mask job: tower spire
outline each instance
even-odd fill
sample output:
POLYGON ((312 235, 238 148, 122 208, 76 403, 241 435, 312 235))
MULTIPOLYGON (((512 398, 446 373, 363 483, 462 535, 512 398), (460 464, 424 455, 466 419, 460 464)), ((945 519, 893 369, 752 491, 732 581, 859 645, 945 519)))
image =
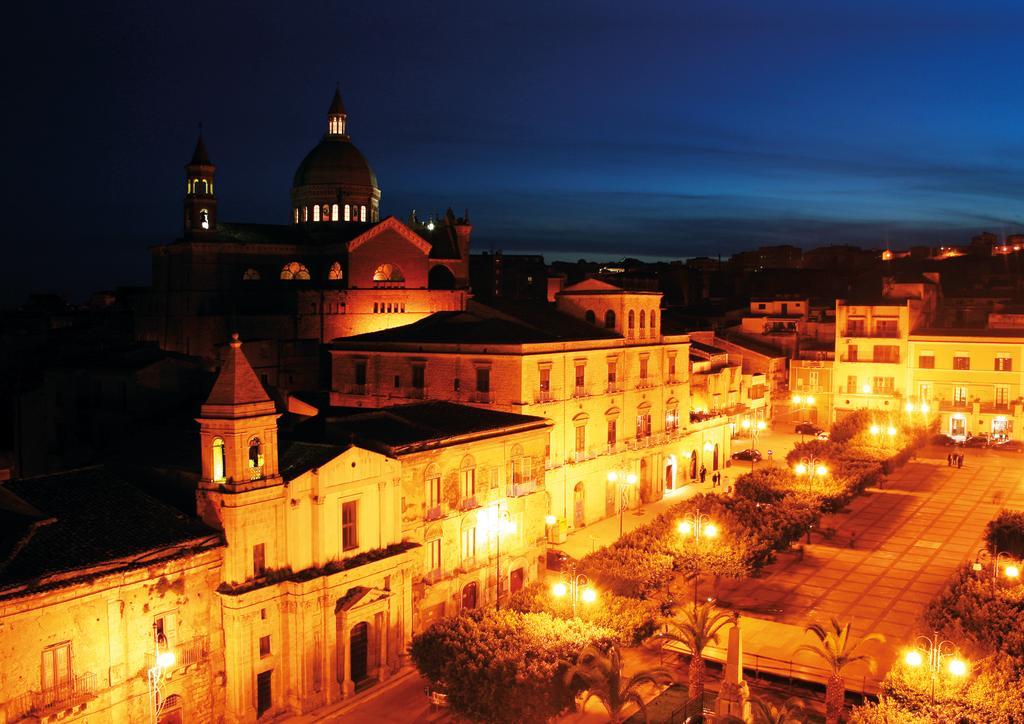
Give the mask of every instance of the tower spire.
POLYGON ((202 134, 202 124, 200 123, 195 147, 190 162, 185 166, 186 182, 186 195, 184 201, 184 229, 187 237, 197 238, 216 230, 216 197, 214 191, 214 179, 216 168, 210 159, 202 134))

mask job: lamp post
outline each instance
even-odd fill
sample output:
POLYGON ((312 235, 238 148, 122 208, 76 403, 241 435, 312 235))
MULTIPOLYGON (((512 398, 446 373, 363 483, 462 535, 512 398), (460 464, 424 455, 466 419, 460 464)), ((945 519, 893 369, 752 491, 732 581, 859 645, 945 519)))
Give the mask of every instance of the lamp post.
POLYGON ((803 457, 801 461, 794 466, 794 473, 799 477, 807 476, 808 486, 808 491, 813 493, 813 484, 816 477, 819 480, 828 474, 828 468, 816 457, 803 457))
MULTIPOLYGON (((692 537, 695 544, 699 545, 702 539, 710 540, 716 538, 718 534, 718 528, 707 514, 697 512, 685 517, 677 523, 677 532, 685 538, 692 537)), ((698 590, 699 566, 694 577, 694 607, 698 605, 698 590)))
POLYGON ((577 606, 580 601, 586 604, 594 603, 597 599, 597 591, 589 584, 589 580, 585 574, 577 574, 575 566, 570 567, 568 580, 563 579, 555 583, 552 587, 552 595, 559 599, 570 595, 573 617, 577 617, 577 606))
POLYGON ((496 549, 496 591, 495 608, 500 610, 501 582, 502 584, 501 565, 501 552, 500 543, 502 535, 515 532, 515 525, 508 510, 502 510, 499 503, 495 511, 494 529, 495 533, 496 549))
MULTIPOLYGON (((801 413, 809 408, 814 406, 815 402, 814 396, 810 395, 803 396, 798 394, 792 397, 791 400, 793 404, 797 405, 798 411, 798 418, 804 417, 801 413)), ((804 442, 804 435, 803 428, 801 428, 801 442, 804 442)), ((798 419, 798 424, 804 420, 798 419)))
POLYGON ((966 676, 968 669, 967 662, 956 655, 956 646, 948 640, 940 640, 937 630, 931 638, 924 636, 918 636, 914 647, 905 654, 904 660, 907 665, 917 668, 927 665, 931 678, 931 702, 935 703, 935 691, 937 679, 942 670, 942 660, 952 657, 947 667, 950 674, 957 677, 966 676))
MULTIPOLYGON (((749 431, 751 442, 751 449, 757 451, 757 441, 760 432, 767 428, 765 420, 757 420, 753 422, 749 419, 744 419, 741 424, 745 431, 749 431)), ((751 454, 751 472, 754 472, 755 461, 754 456, 751 454)))
POLYGON ((619 497, 619 515, 620 519, 619 532, 620 539, 623 533, 623 519, 627 501, 627 493, 630 488, 636 484, 637 480, 636 475, 631 472, 625 471, 618 471, 612 470, 607 475, 608 482, 618 485, 619 497))
POLYGON ((878 440, 884 432, 884 436, 882 444, 890 447, 894 443, 897 430, 892 424, 888 424, 885 428, 876 424, 872 424, 869 429, 869 432, 874 440, 878 440))
POLYGON ((996 550, 993 552, 983 548, 978 551, 971 569, 980 573, 984 568, 984 563, 988 562, 992 563, 991 584, 992 596, 995 596, 996 587, 1000 562, 1006 562, 1003 571, 1007 579, 1014 580, 1020 578, 1020 568, 1009 553, 996 550))
POLYGON ((154 637, 154 665, 147 670, 147 675, 150 705, 151 721, 155 724, 159 721, 165 701, 161 691, 166 672, 175 666, 176 660, 175 653, 171 649, 165 636, 154 627, 153 633, 154 637))

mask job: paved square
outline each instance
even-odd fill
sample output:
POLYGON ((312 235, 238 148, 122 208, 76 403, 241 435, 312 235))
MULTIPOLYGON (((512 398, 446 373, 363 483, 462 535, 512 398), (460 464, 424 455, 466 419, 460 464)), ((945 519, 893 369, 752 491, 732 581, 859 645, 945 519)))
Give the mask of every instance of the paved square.
MULTIPOLYGON (((877 630, 887 636, 886 654, 879 661, 883 673, 901 646, 923 631, 919 620, 925 604, 938 594, 960 562, 975 557, 987 522, 1005 507, 1024 509, 1024 457, 985 451, 971 451, 962 469, 948 467, 942 450, 930 450, 851 503, 847 512, 828 516, 822 521, 822 529, 834 528, 837 534, 829 540, 815 534, 802 559, 793 554, 783 554, 757 578, 721 582, 719 600, 751 617, 803 627, 812 622, 826 623, 830 617, 853 622, 855 635, 877 630)), ((759 649, 758 641, 749 639, 744 645, 753 653, 759 649)))

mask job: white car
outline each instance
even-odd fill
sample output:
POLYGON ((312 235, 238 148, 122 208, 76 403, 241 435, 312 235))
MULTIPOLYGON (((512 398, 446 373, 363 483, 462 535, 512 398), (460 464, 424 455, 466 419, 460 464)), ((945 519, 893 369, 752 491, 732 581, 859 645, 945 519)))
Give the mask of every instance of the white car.
POLYGON ((820 440, 828 440, 831 434, 827 431, 820 431, 815 437, 820 440))

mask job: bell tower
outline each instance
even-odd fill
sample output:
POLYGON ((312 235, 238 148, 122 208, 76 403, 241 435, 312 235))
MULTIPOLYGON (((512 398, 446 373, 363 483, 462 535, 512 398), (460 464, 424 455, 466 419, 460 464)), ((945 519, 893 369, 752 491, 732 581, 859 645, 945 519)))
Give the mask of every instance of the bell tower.
POLYGON ((202 238, 213 234, 216 230, 216 209, 217 203, 214 191, 214 176, 216 168, 210 160, 201 133, 200 134, 191 161, 185 166, 186 176, 186 195, 184 201, 184 231, 186 238, 202 238))
POLYGON ((244 354, 238 335, 234 334, 224 357, 220 372, 197 420, 200 426, 201 470, 197 493, 197 512, 206 523, 223 531, 228 542, 222 572, 223 581, 233 585, 265 576, 269 571, 282 567, 285 554, 281 536, 284 530, 285 488, 279 472, 277 422, 280 415, 244 354))

